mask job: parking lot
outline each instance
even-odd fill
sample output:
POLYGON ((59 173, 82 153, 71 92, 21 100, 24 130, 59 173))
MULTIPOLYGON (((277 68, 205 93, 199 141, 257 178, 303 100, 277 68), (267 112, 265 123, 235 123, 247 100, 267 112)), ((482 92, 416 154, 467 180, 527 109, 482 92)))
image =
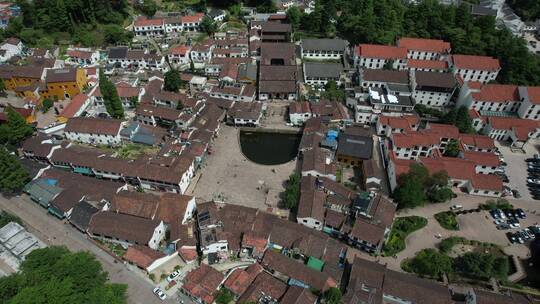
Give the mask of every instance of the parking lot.
POLYGON ((504 159, 507 164, 505 168, 506 174, 509 179, 509 183, 505 184, 509 187, 518 191, 521 196, 521 199, 526 200, 532 200, 527 184, 527 164, 525 160, 532 157, 535 153, 539 153, 535 147, 539 144, 538 140, 530 140, 532 141, 525 146, 525 153, 513 152, 506 146, 502 146, 497 141, 496 144, 504 159))

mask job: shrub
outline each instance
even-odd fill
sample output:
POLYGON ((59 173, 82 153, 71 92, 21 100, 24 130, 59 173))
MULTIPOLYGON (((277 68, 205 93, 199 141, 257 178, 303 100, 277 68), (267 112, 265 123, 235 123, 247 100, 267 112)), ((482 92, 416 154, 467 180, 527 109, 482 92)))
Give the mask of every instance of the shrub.
POLYGON ((514 207, 513 205, 509 203, 506 199, 497 199, 496 201, 492 200, 487 200, 485 204, 481 204, 480 203, 479 208, 483 210, 490 210, 499 209, 504 210, 513 209, 514 207))
POLYGON ((455 213, 454 213, 450 211, 443 211, 445 212, 441 212, 434 215, 435 218, 441 226, 442 227, 448 230, 459 230, 459 225, 457 221, 455 213))
POLYGON ((408 272, 413 272, 424 276, 428 276, 434 278, 439 278, 445 273, 452 272, 452 259, 444 254, 440 253, 438 250, 431 248, 427 249, 424 249, 417 253, 414 258, 403 261, 402 265, 402 269, 408 272))
POLYGON ((443 239, 439 244, 439 249, 440 249, 442 253, 449 253, 455 245, 460 244, 468 243, 468 240, 462 237, 448 237, 450 238, 443 239))
POLYGON ((403 217, 397 218, 394 222, 393 227, 388 240, 384 246, 383 252, 385 256, 392 256, 401 251, 405 249, 405 240, 407 236, 411 233, 424 227, 427 225, 427 219, 419 216, 410 216, 408 217, 403 217))

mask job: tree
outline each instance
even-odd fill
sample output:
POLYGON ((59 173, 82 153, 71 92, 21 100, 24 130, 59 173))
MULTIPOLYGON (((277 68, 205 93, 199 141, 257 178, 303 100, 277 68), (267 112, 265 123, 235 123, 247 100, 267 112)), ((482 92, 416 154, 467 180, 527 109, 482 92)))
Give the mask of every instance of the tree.
POLYGON ((99 88, 107 111, 109 115, 113 118, 118 119, 122 119, 124 116, 124 110, 120 99, 117 92, 115 85, 104 75, 103 71, 100 71, 99 80, 99 88))
POLYGON ((400 177, 401 182, 398 186, 394 192, 394 197, 399 204, 399 208, 414 208, 423 205, 427 199, 422 182, 418 179, 412 178, 407 174, 402 174, 400 177))
POLYGON ((28 172, 23 168, 18 158, 10 153, 5 148, 1 147, 0 150, 0 191, 4 193, 12 193, 19 192, 25 185, 30 179, 28 172))
POLYGON ((298 29, 301 23, 302 16, 303 14, 297 6, 293 6, 287 10, 286 13, 287 18, 289 22, 292 26, 294 30, 298 29))
POLYGON ((231 292, 228 290, 224 288, 223 288, 221 289, 220 289, 216 297, 216 303, 221 304, 227 304, 231 302, 234 298, 231 292))
POLYGON ((506 256, 498 257, 490 253, 472 252, 467 252, 455 260, 455 270, 465 276, 476 279, 488 280, 493 277, 503 280, 507 278, 509 266, 508 263, 508 259, 506 256))
POLYGON ((179 71, 175 69, 172 69, 165 73, 164 78, 164 90, 174 92, 178 92, 184 85, 179 71))
POLYGON ((456 157, 458 156, 460 152, 459 143, 456 139, 451 139, 447 144, 444 151, 444 156, 451 157, 456 157))
POLYGON ((210 36, 214 34, 218 29, 217 23, 212 19, 206 16, 202 19, 200 26, 203 32, 207 33, 210 36))
POLYGON ((283 200, 284 202, 284 206, 288 209, 292 209, 296 208, 297 205, 300 198, 300 184, 301 178, 300 174, 296 173, 289 176, 289 181, 288 179, 283 200))
POLYGON ((402 265, 403 269, 409 272, 413 272, 421 275, 426 276, 433 278, 440 278, 443 274, 452 272, 452 259, 444 254, 440 253, 437 249, 427 248, 429 249, 424 249, 418 252, 415 257, 409 260, 405 260, 402 265))
POLYGON ((54 102, 54 101, 48 98, 47 98, 43 100, 42 105, 42 109, 43 113, 47 113, 52 106, 53 108, 54 102))
POLYGON ((461 133, 474 133, 474 130, 472 126, 472 119, 470 118, 468 109, 464 106, 461 106, 458 110, 457 112, 455 124, 461 133))
POLYGON ((148 17, 153 17, 157 11, 158 7, 157 3, 153 0, 144 0, 139 4, 135 6, 141 13, 148 17))
POLYGON ((447 187, 433 189, 427 192, 428 199, 432 202, 435 203, 439 203, 448 201, 453 198, 454 195, 452 189, 446 186, 447 187))
POLYGON ((132 108, 136 108, 137 107, 139 103, 139 99, 138 96, 133 96, 129 98, 130 105, 132 108))
POLYGON ((332 287, 325 292, 323 296, 324 302, 324 303, 329 304, 341 304, 342 294, 339 288, 333 287, 332 287))
POLYGON ((333 81, 328 81, 326 85, 325 86, 325 91, 320 96, 330 100, 341 101, 339 102, 345 101, 346 96, 344 91, 340 88, 338 86, 336 82, 332 80, 333 81))
POLYGON ((103 28, 104 32, 104 42, 108 43, 109 44, 128 43, 133 37, 133 33, 131 32, 126 32, 122 27, 122 26, 115 24, 110 24, 108 25, 107 25, 103 28))
POLYGON ((20 271, 12 275, 0 279, 0 303, 35 303, 39 304, 52 303, 106 303, 119 304, 126 303, 126 295, 127 285, 107 283, 107 273, 103 271, 100 263, 89 252, 81 252, 71 253, 64 247, 53 246, 32 251, 21 264, 20 271))
POLYGON ((7 123, 0 125, 0 143, 3 144, 15 145, 19 143, 26 138, 33 134, 34 130, 26 121, 20 114, 11 107, 6 108, 7 116, 7 123))

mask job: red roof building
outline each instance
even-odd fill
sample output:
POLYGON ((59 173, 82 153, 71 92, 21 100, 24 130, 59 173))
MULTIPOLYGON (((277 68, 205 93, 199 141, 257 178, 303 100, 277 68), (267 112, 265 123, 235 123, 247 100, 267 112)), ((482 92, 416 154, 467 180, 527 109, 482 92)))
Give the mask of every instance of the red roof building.
POLYGON ((402 38, 398 40, 397 46, 406 48, 410 51, 412 50, 417 51, 437 53, 449 53, 451 49, 451 44, 442 40, 433 39, 411 38, 402 38))
POLYGON ((501 69, 500 63, 498 59, 486 56, 464 55, 452 55, 452 61, 454 66, 458 69, 474 70, 493 71, 497 71, 501 69))
POLYGON ((407 49, 402 47, 383 45, 365 44, 361 44, 355 47, 355 54, 361 57, 371 58, 392 59, 407 59, 407 49))
POLYGON ((212 304, 214 301, 216 293, 224 278, 223 274, 211 267, 205 264, 201 264, 200 268, 190 271, 186 276, 182 288, 185 292, 198 299, 203 303, 208 304, 212 304))

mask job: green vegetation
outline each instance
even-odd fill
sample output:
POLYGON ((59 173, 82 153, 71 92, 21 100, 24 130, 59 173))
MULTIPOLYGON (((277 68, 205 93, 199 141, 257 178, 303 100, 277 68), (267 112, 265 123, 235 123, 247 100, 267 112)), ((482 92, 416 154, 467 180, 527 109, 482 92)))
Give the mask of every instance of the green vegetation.
POLYGON ((6 110, 7 116, 7 122, 1 125, 0 126, 0 144, 9 145, 17 145, 25 139, 33 134, 34 130, 19 113, 9 106, 6 110))
POLYGON ((436 214, 434 216, 437 221, 441 226, 442 227, 448 230, 459 230, 459 225, 456 218, 456 214, 454 212, 448 211, 444 211, 436 214))
POLYGON ((166 91, 177 92, 181 89, 185 87, 185 85, 184 81, 182 81, 180 72, 176 69, 172 69, 165 73, 164 78, 164 88, 166 91))
POLYGON ((417 164, 412 164, 408 173, 402 174, 398 177, 398 185, 393 194, 394 197, 399 204, 398 208, 413 208, 422 206, 428 201, 435 203, 444 202, 452 198, 453 194, 451 190, 448 186, 448 174, 444 171, 437 172, 430 176, 428 171, 423 165, 417 164))
POLYGON ((455 245, 460 244, 465 244, 470 241, 462 237, 457 237, 453 236, 455 237, 450 237, 442 240, 439 244, 439 246, 438 246, 441 251, 442 252, 446 254, 450 253, 450 252, 455 245))
POLYGON ((459 155, 460 151, 459 142, 455 139, 450 139, 445 148, 444 155, 444 156, 451 157, 456 157, 459 155))
POLYGON ((0 302, 17 304, 30 303, 42 304, 49 303, 106 303, 117 304, 126 303, 126 295, 127 285, 107 283, 107 273, 103 271, 100 263, 89 252, 81 252, 71 253, 67 248, 55 246, 32 251, 21 264, 20 271, 9 276, 0 278, 0 302))
POLYGON ((506 256, 498 257, 491 253, 473 252, 467 252, 454 260, 454 268, 456 272, 463 276, 468 277, 473 279, 488 280, 493 277, 503 281, 506 280, 508 274, 509 268, 508 258, 506 256))
POLYGON ((439 110, 432 108, 426 106, 421 104, 416 104, 414 108, 414 109, 418 114, 419 116, 427 118, 439 118, 443 117, 444 114, 439 110))
POLYGON ((216 22, 212 19, 206 16, 202 19, 201 26, 202 31, 206 33, 210 36, 214 34, 218 29, 218 26, 216 22))
POLYGON ((339 101, 344 102, 346 98, 346 96, 344 90, 338 87, 337 83, 334 81, 330 81, 326 84, 325 89, 325 91, 321 93, 321 97, 331 100, 339 101))
MULTIPOLYGON (((450 278, 457 275, 473 279, 488 281, 492 277, 506 282, 509 270, 509 264, 508 257, 501 253, 472 251, 463 254, 454 258, 449 257, 445 252, 440 252, 435 249, 424 249, 416 254, 415 257, 403 261, 401 266, 404 271, 416 273, 423 276, 440 279, 443 274, 448 274, 450 278)), ((448 243, 461 242, 459 238, 449 240, 448 243)))
POLYGON ((514 9, 515 13, 521 17, 525 21, 534 21, 540 18, 540 2, 536 0, 506 0, 507 3, 514 9))
POLYGON ((142 14, 150 18, 154 16, 158 9, 158 7, 157 3, 153 0, 143 0, 141 1, 136 1, 134 7, 134 8, 142 14))
POLYGON ((468 109, 464 106, 457 109, 453 107, 447 114, 442 117, 443 122, 447 124, 451 124, 456 126, 461 133, 469 133, 467 134, 476 133, 472 125, 472 120, 469 115, 468 109))
POLYGON ((42 111, 43 113, 47 113, 52 106, 53 108, 54 102, 54 101, 48 98, 47 98, 43 100, 42 105, 42 111))
POLYGON ((324 303, 329 304, 341 304, 342 294, 339 288, 333 287, 329 289, 323 294, 324 303))
POLYGON ((452 259, 446 255, 441 253, 435 249, 430 248, 428 249, 424 249, 417 253, 413 258, 404 260, 401 265, 402 269, 408 272, 413 272, 423 276, 425 276, 436 279, 440 279, 444 273, 448 273, 452 271, 452 259))
POLYGON ((4 227, 4 226, 10 222, 15 222, 23 226, 22 220, 18 217, 10 213, 3 211, 1 211, 0 214, 0 228, 4 227))
POLYGON ((388 239, 384 246, 383 251, 384 256, 392 256, 405 249, 405 240, 407 236, 413 232, 422 228, 427 225, 427 219, 419 216, 409 216, 407 217, 402 217, 396 218, 393 224, 392 230, 388 239))
POLYGON ((221 288, 216 296, 216 303, 221 304, 227 304, 234 300, 234 296, 233 295, 228 289, 224 288, 221 288))
POLYGON ((300 187, 301 177, 299 173, 295 173, 290 175, 288 180, 283 199, 284 206, 288 209, 292 209, 296 208, 300 198, 300 187))
POLYGON ((156 154, 158 149, 154 147, 141 144, 129 143, 117 148, 113 149, 117 154, 118 157, 126 159, 135 159, 144 154, 149 155, 151 155, 156 154))
MULTIPOLYGON (((128 13, 128 3, 124 0, 47 0, 40 1, 21 0, 17 1, 21 8, 22 15, 11 20, 4 36, 13 36, 18 37, 26 44, 33 47, 49 47, 60 44, 78 43, 87 46, 98 46, 103 43, 105 34, 111 30, 110 25, 122 26, 124 20, 128 13)), ((128 33, 122 34, 129 38, 128 33)))
POLYGON ((0 147, 0 192, 5 193, 16 193, 22 190, 26 183, 30 181, 30 177, 28 173, 24 167, 23 168, 18 158, 3 147, 0 147))
POLYGON ((124 112, 122 104, 115 86, 104 74, 103 71, 100 71, 99 86, 106 109, 109 115, 113 118, 118 119, 122 119, 124 116, 124 112))
POLYGON ((496 200, 487 200, 485 204, 481 204, 480 203, 479 208, 483 210, 491 210, 498 209, 505 210, 514 209, 514 206, 511 204, 505 199, 500 198, 495 201, 496 200))

